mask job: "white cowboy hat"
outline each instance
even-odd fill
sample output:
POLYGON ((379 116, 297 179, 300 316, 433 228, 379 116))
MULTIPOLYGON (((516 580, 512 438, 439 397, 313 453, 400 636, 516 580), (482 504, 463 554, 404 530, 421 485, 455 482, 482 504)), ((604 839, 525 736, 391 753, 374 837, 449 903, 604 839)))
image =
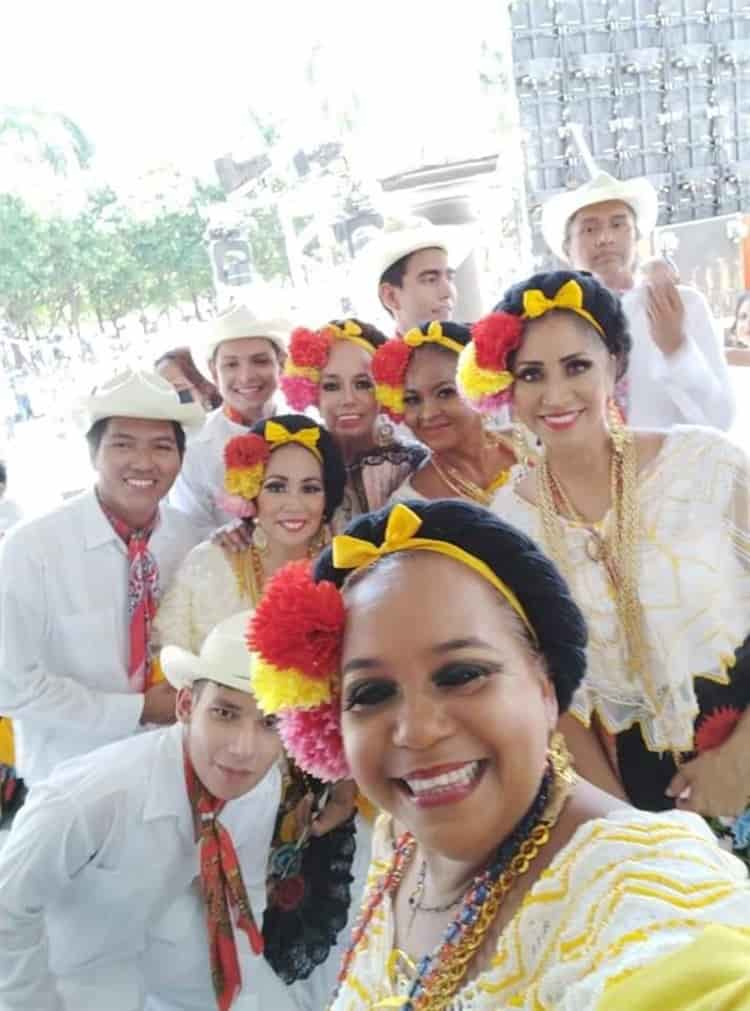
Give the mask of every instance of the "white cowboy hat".
POLYGON ((599 171, 587 182, 573 190, 564 192, 549 199, 542 207, 542 233, 547 244, 554 254, 563 261, 567 261, 564 249, 567 225, 571 217, 583 208, 603 201, 618 200, 628 205, 634 213, 638 230, 641 236, 648 236, 656 226, 658 215, 658 198, 657 191, 647 178, 642 177, 625 180, 617 180, 607 172, 599 171))
POLYGON ((472 250, 475 240, 475 230, 465 225, 435 225, 425 218, 412 217, 407 219, 391 219, 386 221, 382 230, 366 245, 358 256, 356 264, 360 287, 364 290, 377 291, 382 275, 400 259, 421 250, 435 248, 443 250, 447 255, 450 266, 457 270, 472 250))
POLYGON ((212 362, 218 346, 227 341, 250 338, 263 338, 271 342, 282 355, 286 354, 289 336, 294 327, 291 322, 281 317, 271 318, 258 318, 246 305, 234 305, 217 316, 206 325, 201 336, 191 346, 192 355, 199 367, 209 376, 208 368, 212 362))
POLYGON ((204 642, 199 655, 177 646, 165 646, 160 653, 161 667, 167 679, 174 688, 179 689, 192 686, 195 681, 208 680, 252 695, 250 675, 251 658, 246 643, 247 625, 252 612, 245 611, 224 620, 214 627, 204 642))
POLYGON ((84 430, 88 432, 98 420, 116 417, 179 422, 187 431, 195 431, 203 425, 205 413, 202 407, 194 401, 185 402, 169 382, 154 372, 127 368, 95 387, 80 404, 76 413, 84 430))

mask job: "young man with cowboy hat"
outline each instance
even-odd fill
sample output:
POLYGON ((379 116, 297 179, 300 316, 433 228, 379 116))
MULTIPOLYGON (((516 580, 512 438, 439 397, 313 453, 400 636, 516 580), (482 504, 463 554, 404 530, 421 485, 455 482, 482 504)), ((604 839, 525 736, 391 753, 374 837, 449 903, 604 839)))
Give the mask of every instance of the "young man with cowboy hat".
POLYGON ((218 527, 234 519, 217 504, 216 497, 222 491, 224 467, 223 450, 227 442, 236 435, 245 433, 255 422, 276 412, 275 398, 292 323, 280 318, 258 319, 247 306, 237 305, 216 317, 203 330, 203 338, 191 348, 197 365, 211 376, 223 399, 223 405, 209 414, 203 430, 189 445, 182 470, 170 497, 170 503, 191 517, 205 538, 218 527))
POLYGON ((471 233, 467 227, 456 225, 438 226, 419 216, 403 220, 387 220, 383 229, 364 249, 359 257, 360 284, 365 289, 368 300, 376 292, 381 305, 395 321, 397 336, 430 320, 452 321, 457 295, 454 275, 471 251, 471 233))
POLYGON ((245 638, 248 614, 238 614, 218 624, 206 639, 199 657, 174 646, 162 650, 162 667, 177 692, 176 707, 179 724, 116 743, 64 764, 45 782, 33 788, 0 855, 0 1008, 30 1011, 201 1011, 216 1006, 222 1011, 283 1011, 296 1005, 260 954, 263 944, 260 928, 265 903, 268 856, 281 795, 281 745, 273 719, 263 717, 252 696, 245 638))
POLYGON ((668 276, 648 280, 636 277, 637 240, 650 235, 658 221, 658 192, 645 177, 620 181, 600 170, 584 185, 551 198, 542 208, 542 228, 545 241, 554 254, 575 269, 591 271, 604 285, 621 295, 633 342, 622 405, 630 426, 662 428, 681 423, 709 425, 728 430, 734 417, 734 399, 720 333, 704 297, 693 288, 677 284, 668 276))
POLYGON ((95 487, 40 516, 16 525, 0 542, 0 713, 14 720, 17 770, 30 787, 48 776, 62 761, 137 732, 145 725, 173 722, 174 694, 168 685, 156 682, 159 676, 152 662, 151 624, 159 597, 200 535, 186 516, 162 504, 179 470, 185 443, 185 430, 201 426, 204 411, 195 403, 182 403, 170 384, 155 374, 127 369, 94 389, 84 401, 82 415, 96 478, 95 487))

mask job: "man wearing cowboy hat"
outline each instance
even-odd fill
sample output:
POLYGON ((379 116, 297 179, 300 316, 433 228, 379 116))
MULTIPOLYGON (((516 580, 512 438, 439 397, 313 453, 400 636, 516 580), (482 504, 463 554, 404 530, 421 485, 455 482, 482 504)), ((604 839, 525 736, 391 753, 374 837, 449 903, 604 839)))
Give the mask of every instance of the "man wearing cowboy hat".
POLYGON ((380 304, 394 320, 397 334, 403 334, 429 320, 452 320, 457 296, 455 274, 471 250, 470 231, 464 226, 436 226, 423 218, 415 217, 402 221, 387 221, 382 232, 365 247, 359 258, 359 270, 362 286, 366 288, 368 296, 376 289, 380 304))
POLYGON ((145 725, 173 722, 174 694, 168 685, 157 683, 158 672, 152 661, 151 625, 158 600, 200 534, 184 515, 162 504, 179 470, 185 443, 185 430, 201 426, 204 412, 195 403, 182 403, 170 384, 157 375, 128 369, 94 389, 83 404, 83 423, 96 476, 94 488, 11 530, 0 544, 0 713, 12 718, 16 735, 16 761, 19 773, 30 786, 47 777, 62 761, 137 732, 145 725))
POLYGON ((208 636, 199 656, 173 646, 162 651, 162 666, 175 690, 179 724, 107 746, 60 766, 48 780, 33 788, 0 855, 0 1008, 28 1011, 203 1011, 211 1007, 241 1011, 285 1011, 297 1005, 262 957, 260 927, 266 900, 267 862, 281 796, 281 744, 273 722, 261 714, 251 692, 246 642, 247 613, 222 621, 208 636))
POLYGON ((192 347, 194 361, 213 379, 223 399, 223 406, 212 412, 199 436, 190 441, 182 470, 170 497, 170 504, 187 514, 200 529, 204 537, 234 518, 217 505, 216 498, 222 489, 224 467, 223 448, 233 436, 246 433, 251 424, 276 412, 274 399, 292 325, 281 318, 258 319, 246 306, 238 305, 219 315, 206 326, 203 338, 192 347))
POLYGON ((628 423, 637 427, 665 428, 680 423, 710 425, 727 430, 734 418, 734 399, 721 336, 704 297, 695 289, 675 283, 669 276, 635 278, 638 238, 650 235, 658 219, 657 191, 645 177, 619 181, 605 172, 598 172, 591 180, 576 189, 555 196, 542 207, 542 230, 548 246, 560 259, 577 269, 590 271, 606 286, 621 295, 633 342, 625 388, 621 392, 628 423))

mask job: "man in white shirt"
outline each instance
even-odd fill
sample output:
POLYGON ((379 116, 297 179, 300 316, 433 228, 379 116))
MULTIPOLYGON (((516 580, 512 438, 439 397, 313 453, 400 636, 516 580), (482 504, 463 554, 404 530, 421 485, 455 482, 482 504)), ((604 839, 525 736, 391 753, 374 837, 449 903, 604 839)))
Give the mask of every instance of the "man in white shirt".
POLYGON ((542 230, 548 246, 559 258, 576 269, 590 271, 606 286, 621 295, 633 342, 625 387, 619 392, 628 423, 635 427, 666 428, 678 423, 706 425, 728 430, 734 418, 734 398, 721 335, 703 295, 691 287, 676 284, 666 275, 655 281, 636 277, 637 240, 652 233, 658 217, 658 193, 645 177, 620 181, 601 171, 585 184, 549 199, 542 209, 542 230))
POLYGON ((192 348, 193 356, 198 366, 210 374, 223 399, 223 406, 209 414, 202 432, 189 442, 182 469, 169 498, 169 503, 189 516, 206 538, 219 526, 236 519, 221 507, 220 500, 223 487, 224 462, 223 453, 226 443, 237 434, 245 434, 250 426, 262 418, 272 416, 276 410, 275 400, 280 372, 286 355, 286 345, 293 326, 283 319, 259 319, 245 306, 237 305, 215 318, 205 329, 205 338, 192 348))
POLYGON ((33 788, 0 855, 0 1007, 5 1011, 204 1011, 212 1007, 242 1011, 284 1011, 297 1005, 260 955, 268 857, 281 796, 281 747, 274 720, 263 717, 251 694, 245 633, 248 613, 222 621, 209 635, 199 657, 177 648, 164 649, 161 664, 177 690, 178 725, 119 742, 64 764, 51 778, 33 788))
POLYGON ((137 732, 143 725, 168 723, 174 720, 174 692, 167 683, 157 683, 158 671, 152 663, 151 623, 160 594, 166 589, 183 559, 200 537, 186 516, 161 504, 179 471, 187 429, 201 426, 203 410, 194 403, 182 404, 170 384, 155 374, 127 370, 93 390, 85 403, 85 428, 97 477, 95 487, 44 514, 14 527, 0 542, 0 712, 14 721, 17 771, 30 787, 48 776, 62 761, 137 732))
POLYGON ((463 226, 437 226, 423 218, 416 217, 401 221, 387 221, 383 230, 363 249, 357 267, 368 302, 376 290, 380 304, 394 320, 397 336, 428 321, 437 320, 441 321, 452 320, 457 298, 455 273, 471 251, 471 231, 463 226))

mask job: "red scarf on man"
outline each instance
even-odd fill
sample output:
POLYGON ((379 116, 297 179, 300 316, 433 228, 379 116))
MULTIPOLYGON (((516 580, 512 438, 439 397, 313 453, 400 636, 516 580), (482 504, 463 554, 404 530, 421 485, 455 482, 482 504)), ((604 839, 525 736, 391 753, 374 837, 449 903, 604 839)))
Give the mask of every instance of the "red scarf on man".
POLYGON ((206 912, 212 980, 219 1011, 228 1011, 241 986, 241 975, 232 920, 246 933, 253 953, 259 956, 263 950, 263 937, 255 922, 231 836, 218 819, 225 802, 214 797, 199 780, 185 751, 184 756, 185 779, 192 810, 196 812, 200 821, 200 874, 206 912))
POLYGON ((151 685, 152 668, 150 651, 151 629, 156 612, 159 592, 159 576, 158 563, 147 545, 158 520, 158 511, 146 528, 134 529, 102 505, 103 510, 114 530, 126 545, 129 566, 128 583, 129 647, 128 677, 131 689, 135 692, 145 692, 151 685))

